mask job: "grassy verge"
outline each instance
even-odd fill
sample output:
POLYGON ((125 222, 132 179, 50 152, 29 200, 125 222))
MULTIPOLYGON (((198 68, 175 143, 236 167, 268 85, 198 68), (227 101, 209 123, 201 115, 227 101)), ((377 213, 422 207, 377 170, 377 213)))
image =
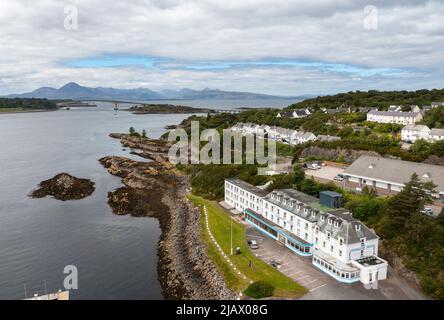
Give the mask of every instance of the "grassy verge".
MULTIPOLYGON (((291 279, 256 257, 249 249, 246 239, 246 230, 243 225, 233 220, 233 248, 240 247, 242 254, 230 256, 232 262, 247 279, 237 274, 219 252, 209 236, 204 223, 204 215, 202 214, 201 221, 202 228, 201 234, 203 239, 207 245, 207 254, 212 259, 223 276, 229 288, 237 292, 242 292, 247 288, 251 281, 264 281, 272 285, 275 289, 273 294, 275 297, 288 298, 296 298, 306 294, 306 289, 291 279), (252 267, 248 266, 251 260, 252 267)), ((230 232, 231 218, 228 213, 214 201, 209 201, 197 196, 189 196, 189 198, 196 206, 207 206, 209 223, 212 234, 223 250, 228 256, 230 253, 231 231, 230 232)))

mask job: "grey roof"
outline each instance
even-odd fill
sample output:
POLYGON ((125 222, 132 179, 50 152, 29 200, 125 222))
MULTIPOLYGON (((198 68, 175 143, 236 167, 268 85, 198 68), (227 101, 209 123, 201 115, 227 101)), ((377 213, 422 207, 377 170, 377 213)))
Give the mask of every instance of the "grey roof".
POLYGON ((368 178, 374 180, 384 181, 402 185, 410 181, 412 174, 416 173, 423 182, 431 181, 438 186, 437 188, 440 192, 444 192, 444 166, 426 164, 379 157, 363 155, 359 158, 350 166, 345 170, 345 174, 355 176, 368 178))
POLYGON ((434 128, 430 131, 430 135, 443 136, 444 136, 444 129, 434 128))
POLYGON ((426 129, 431 130, 425 125, 419 125, 413 124, 409 124, 405 126, 402 130, 416 131, 420 131, 424 129, 426 129))
POLYGON ((293 115, 294 114, 290 111, 283 111, 278 113, 282 116, 280 117, 292 117, 293 115))
POLYGON ((234 178, 230 178, 225 180, 247 191, 256 195, 256 196, 263 197, 267 195, 269 193, 268 192, 255 186, 248 183, 242 180, 234 178))
POLYGON ((371 110, 373 111, 368 112, 368 114, 385 116, 389 116, 408 117, 414 117, 416 118, 418 114, 418 112, 407 112, 395 111, 391 112, 389 111, 385 111, 371 110))
POLYGON ((359 242, 362 237, 368 240, 379 238, 376 234, 366 226, 352 216, 347 210, 331 208, 320 205, 318 199, 312 196, 303 193, 293 189, 280 189, 274 191, 267 195, 264 199, 308 221, 315 223, 323 233, 331 232, 331 237, 336 239, 341 238, 347 243, 354 243, 359 242), (303 209, 308 208, 307 212, 303 209), (283 200, 286 200, 285 205, 283 200), (356 226, 360 227, 357 230, 356 226), (299 203, 299 210, 297 206, 299 203))
POLYGON ((308 112, 307 114, 306 110, 304 110, 298 109, 293 111, 299 116, 308 116, 308 112))

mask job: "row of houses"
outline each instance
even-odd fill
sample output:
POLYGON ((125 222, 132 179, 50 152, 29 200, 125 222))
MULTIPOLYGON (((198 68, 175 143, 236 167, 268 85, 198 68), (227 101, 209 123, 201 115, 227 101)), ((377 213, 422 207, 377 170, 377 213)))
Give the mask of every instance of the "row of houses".
POLYGON ((409 143, 414 143, 419 140, 423 139, 429 142, 435 142, 440 140, 444 140, 444 129, 435 128, 431 129, 428 126, 424 125, 409 124, 404 127, 401 131, 401 137, 402 141, 409 143))
MULTIPOLYGON (((409 111, 402 111, 407 109, 400 105, 390 105, 387 111, 380 111, 376 108, 354 107, 346 107, 334 109, 329 109, 325 108, 321 109, 321 112, 332 114, 338 113, 367 112, 367 121, 382 123, 405 124, 403 125, 412 124, 421 121, 425 113, 431 109, 444 106, 444 102, 433 102, 429 105, 420 107, 417 105, 412 105, 408 106, 409 111)), ((307 108, 305 109, 298 109, 291 111, 283 111, 278 113, 277 117, 280 118, 295 118, 294 119, 307 117, 313 113, 307 108)))
POLYGON ((379 239, 375 232, 358 220, 352 217, 350 212, 340 207, 342 195, 328 191, 322 192, 319 199, 292 189, 275 190, 269 193, 238 179, 226 179, 225 184, 225 203, 245 216, 245 221, 267 236, 277 241, 294 253, 306 257, 310 257, 313 265, 340 282, 347 283, 361 282, 365 284, 370 284, 386 278, 388 265, 386 261, 378 257, 378 249, 379 239))
POLYGON ((325 135, 321 135, 317 136, 310 132, 300 131, 273 126, 253 124, 254 123, 239 123, 234 126, 230 129, 235 132, 239 132, 245 135, 256 135, 282 142, 287 144, 294 145, 302 144, 311 141, 319 140, 322 141, 331 141, 340 140, 340 137, 325 135))

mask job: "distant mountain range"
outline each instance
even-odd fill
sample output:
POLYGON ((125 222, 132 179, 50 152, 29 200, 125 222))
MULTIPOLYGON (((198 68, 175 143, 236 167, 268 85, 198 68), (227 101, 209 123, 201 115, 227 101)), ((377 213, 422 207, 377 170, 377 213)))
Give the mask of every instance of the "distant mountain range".
MULTIPOLYGON (((261 94, 246 92, 242 92, 224 91, 216 89, 191 90, 193 89, 170 90, 154 91, 146 88, 126 89, 120 89, 100 87, 93 88, 85 87, 73 82, 71 82, 57 89, 50 87, 42 87, 29 93, 17 94, 12 94, 5 97, 11 98, 15 97, 24 98, 35 98, 84 100, 91 99, 129 101, 164 100, 173 99, 183 99, 190 100, 203 99, 207 100, 216 99, 274 99, 283 97, 261 94)), ((294 99, 308 98, 306 97, 291 97, 294 99)))

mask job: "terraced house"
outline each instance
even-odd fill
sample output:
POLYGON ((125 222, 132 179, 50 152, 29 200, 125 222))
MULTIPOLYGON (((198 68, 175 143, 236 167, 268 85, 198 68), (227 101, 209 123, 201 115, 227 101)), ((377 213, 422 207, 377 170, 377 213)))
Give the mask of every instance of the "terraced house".
POLYGON ((247 222, 266 235, 274 239, 296 254, 306 257, 310 257, 314 266, 341 282, 348 283, 361 282, 365 284, 370 284, 376 281, 385 279, 387 275, 387 262, 377 256, 379 239, 373 231, 352 216, 350 212, 340 207, 342 203, 342 195, 332 192, 322 192, 319 199, 291 189, 276 190, 270 193, 237 179, 226 179, 225 184, 225 202, 243 214, 247 222))

